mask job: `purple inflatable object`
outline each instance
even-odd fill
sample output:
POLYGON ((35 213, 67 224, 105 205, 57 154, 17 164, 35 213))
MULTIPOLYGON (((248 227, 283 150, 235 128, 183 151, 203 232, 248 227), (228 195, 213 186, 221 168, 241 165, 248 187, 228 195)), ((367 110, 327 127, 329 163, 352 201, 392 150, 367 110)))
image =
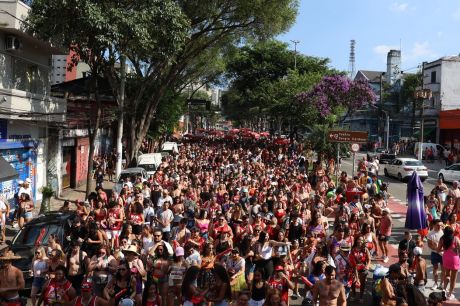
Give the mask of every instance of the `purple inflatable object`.
POLYGON ((405 224, 405 228, 416 230, 423 229, 427 227, 427 221, 424 206, 424 192, 423 185, 416 171, 414 171, 408 182, 407 187, 407 201, 408 205, 405 224))

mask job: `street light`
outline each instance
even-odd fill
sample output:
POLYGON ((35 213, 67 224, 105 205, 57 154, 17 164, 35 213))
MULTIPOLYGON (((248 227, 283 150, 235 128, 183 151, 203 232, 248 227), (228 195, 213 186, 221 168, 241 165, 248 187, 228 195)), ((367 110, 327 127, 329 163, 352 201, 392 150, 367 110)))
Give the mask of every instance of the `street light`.
POLYGON ((386 137, 386 151, 389 152, 389 135, 390 121, 388 112, 382 109, 381 110, 386 116, 386 126, 387 130, 386 137))

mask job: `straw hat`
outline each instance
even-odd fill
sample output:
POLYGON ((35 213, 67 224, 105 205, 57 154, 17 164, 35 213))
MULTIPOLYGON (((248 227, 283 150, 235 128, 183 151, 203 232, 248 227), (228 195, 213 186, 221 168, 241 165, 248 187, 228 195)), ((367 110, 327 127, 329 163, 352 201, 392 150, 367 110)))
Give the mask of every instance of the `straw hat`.
POLYGON ((124 254, 130 252, 136 254, 137 256, 141 255, 138 253, 137 247, 135 245, 131 245, 126 249, 121 251, 124 253, 124 254))
POLYGON ((2 255, 0 257, 0 261, 17 260, 21 259, 21 257, 16 255, 11 251, 8 251, 6 252, 2 255))

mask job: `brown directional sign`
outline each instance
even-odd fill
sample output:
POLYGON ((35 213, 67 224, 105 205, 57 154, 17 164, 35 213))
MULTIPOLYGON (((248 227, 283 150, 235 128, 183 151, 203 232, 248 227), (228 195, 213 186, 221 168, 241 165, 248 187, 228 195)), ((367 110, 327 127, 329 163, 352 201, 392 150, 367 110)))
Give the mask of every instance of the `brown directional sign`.
POLYGON ((337 130, 335 131, 329 131, 328 134, 328 139, 330 142, 361 143, 367 143, 368 139, 368 132, 356 131, 343 131, 337 130))

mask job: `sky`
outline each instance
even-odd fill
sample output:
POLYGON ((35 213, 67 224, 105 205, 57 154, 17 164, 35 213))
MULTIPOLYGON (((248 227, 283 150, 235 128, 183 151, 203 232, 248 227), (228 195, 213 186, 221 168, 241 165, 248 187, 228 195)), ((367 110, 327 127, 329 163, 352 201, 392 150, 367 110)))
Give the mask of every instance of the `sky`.
POLYGON ((391 49, 402 49, 402 64, 401 70, 409 72, 416 72, 418 66, 424 61, 428 62, 449 55, 460 55, 460 0, 409 0, 405 1, 375 0, 300 0, 300 7, 296 22, 288 31, 277 38, 288 43, 293 50, 295 45, 290 40, 298 40, 297 50, 302 54, 331 59, 331 67, 348 72, 349 63, 350 43, 351 38, 356 41, 355 54, 355 70, 375 70, 382 71, 386 70, 386 54, 391 49))

